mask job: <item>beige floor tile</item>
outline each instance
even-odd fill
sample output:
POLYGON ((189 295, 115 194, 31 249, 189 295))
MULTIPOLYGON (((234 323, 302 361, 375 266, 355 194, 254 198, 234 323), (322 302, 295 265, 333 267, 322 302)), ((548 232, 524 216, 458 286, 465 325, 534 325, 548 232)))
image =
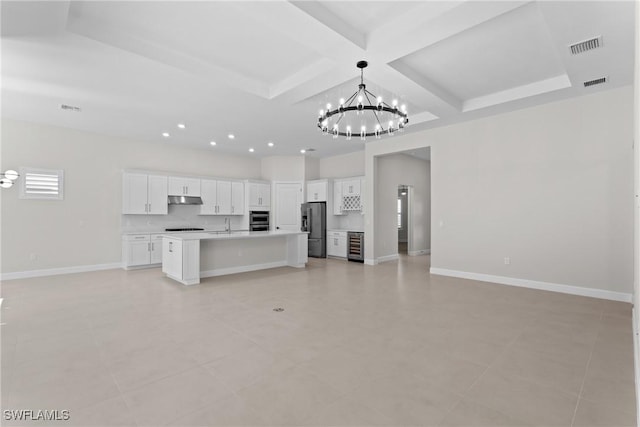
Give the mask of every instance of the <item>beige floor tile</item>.
POLYGON ((438 387, 433 387, 428 380, 409 372, 392 374, 363 383, 352 392, 347 394, 347 397, 360 404, 374 408, 400 425, 437 425, 446 415, 461 399, 460 395, 438 387))
POLYGON ((307 426, 391 426, 395 424, 392 418, 387 417, 371 408, 355 402, 347 398, 342 398, 320 409, 314 414, 301 424, 307 426))
POLYGON ((500 374, 496 374, 488 371, 479 380, 465 395, 466 400, 493 409, 518 420, 523 420, 528 423, 539 425, 570 425, 577 400, 577 396, 513 376, 509 377, 500 374))
POLYGON ((236 391, 244 388, 266 377, 276 378, 284 372, 295 366, 294 363, 283 357, 261 348, 254 344, 250 344, 252 345, 230 353, 227 356, 208 362, 203 367, 213 374, 217 380, 222 381, 231 390, 236 391))
POLYGON ((318 379, 302 368, 298 367, 290 369, 275 376, 269 376, 245 388, 237 393, 240 398, 255 412, 264 417, 271 423, 278 425, 300 425, 318 409, 338 400, 342 396, 338 391, 318 379))
POLYGON ((184 415, 198 411, 224 398, 232 395, 225 385, 211 375, 204 368, 198 367, 187 371, 165 378, 132 391, 123 393, 123 397, 127 405, 133 413, 138 425, 143 426, 163 425, 184 415))
POLYGON ((505 351, 491 367, 489 372, 496 372, 509 377, 518 377, 563 391, 577 395, 579 394, 587 369, 587 365, 582 358, 578 360, 572 360, 553 353, 536 351, 515 347, 511 347, 505 351))
POLYGON ((636 401, 633 372, 630 372, 628 380, 613 379, 607 376, 604 376, 597 372, 593 372, 589 369, 585 378, 585 381, 581 396, 582 398, 616 408, 622 412, 636 413, 636 401))
POLYGON ((573 426, 580 427, 584 426, 599 427, 609 427, 616 426, 620 427, 627 426, 637 426, 637 421, 634 413, 622 411, 617 408, 601 403, 592 402, 584 399, 580 399, 576 412, 573 426))
POLYGON ((440 425, 444 427, 466 427, 470 426, 503 427, 527 426, 532 425, 521 420, 517 420, 498 411, 467 400, 461 400, 447 415, 440 425))
POLYGON ((269 422, 263 417, 257 414, 241 399, 234 395, 232 395, 216 402, 202 410, 186 414, 168 423, 168 425, 175 426, 207 426, 211 427, 218 426, 246 426, 269 425, 269 422))
POLYGON ((190 369, 198 366, 196 362, 190 359, 183 351, 173 348, 154 347, 149 349, 142 350, 131 353, 126 357, 118 360, 108 365, 108 369, 122 392, 133 390, 139 387, 190 369))
POLYGON ((125 427, 136 426, 136 423, 131 412, 121 397, 116 397, 76 411, 71 412, 69 420, 65 425, 81 427, 125 427))

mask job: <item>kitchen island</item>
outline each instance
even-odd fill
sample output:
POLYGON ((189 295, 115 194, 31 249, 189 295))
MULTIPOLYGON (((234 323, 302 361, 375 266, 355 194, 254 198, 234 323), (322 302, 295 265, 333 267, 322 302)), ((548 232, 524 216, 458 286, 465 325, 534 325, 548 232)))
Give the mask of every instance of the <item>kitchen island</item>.
POLYGON ((247 231, 186 233, 163 235, 162 271, 168 277, 185 285, 199 284, 201 278, 286 266, 301 268, 307 263, 308 245, 306 232, 277 230, 252 232, 247 231))

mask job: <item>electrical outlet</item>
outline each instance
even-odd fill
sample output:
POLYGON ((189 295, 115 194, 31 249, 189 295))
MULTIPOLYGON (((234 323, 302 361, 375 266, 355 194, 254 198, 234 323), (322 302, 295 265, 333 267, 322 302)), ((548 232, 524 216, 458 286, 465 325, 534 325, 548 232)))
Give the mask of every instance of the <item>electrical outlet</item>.
POLYGON ((504 264, 506 265, 510 265, 510 259, 509 257, 505 257, 504 260, 504 264))

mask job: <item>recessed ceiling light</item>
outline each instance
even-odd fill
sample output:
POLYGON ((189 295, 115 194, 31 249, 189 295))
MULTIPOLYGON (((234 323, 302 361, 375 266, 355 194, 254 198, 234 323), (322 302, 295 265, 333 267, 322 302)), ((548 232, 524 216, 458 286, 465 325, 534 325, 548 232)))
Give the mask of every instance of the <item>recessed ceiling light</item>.
POLYGON ((228 133, 228 138, 230 139, 234 139, 235 137, 235 135, 230 133, 229 135, 228 133))
POLYGON ((184 125, 186 124, 180 123, 176 126, 181 129, 185 129, 186 126, 184 125))
POLYGON ((170 134, 168 132, 164 132, 163 131, 162 136, 166 138, 170 137, 170 134))
POLYGON ((214 141, 210 141, 210 145, 213 146, 217 145, 216 144, 216 142, 214 141))
POLYGON ((301 149, 300 152, 301 153, 303 154, 307 152, 306 151, 305 149, 301 149))
POLYGON ((271 147, 275 146, 274 145, 274 143, 272 142, 268 142, 268 146, 271 147))
POLYGON ((255 151, 254 148, 249 148, 249 150, 248 151, 252 153, 255 151))

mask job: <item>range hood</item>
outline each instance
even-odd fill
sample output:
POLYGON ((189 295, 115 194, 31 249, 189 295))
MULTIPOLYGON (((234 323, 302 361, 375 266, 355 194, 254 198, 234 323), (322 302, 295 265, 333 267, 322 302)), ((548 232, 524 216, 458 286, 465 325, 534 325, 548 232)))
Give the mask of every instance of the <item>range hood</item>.
POLYGON ((170 195, 168 198, 168 205, 201 205, 203 204, 202 200, 200 196, 179 196, 170 195))

